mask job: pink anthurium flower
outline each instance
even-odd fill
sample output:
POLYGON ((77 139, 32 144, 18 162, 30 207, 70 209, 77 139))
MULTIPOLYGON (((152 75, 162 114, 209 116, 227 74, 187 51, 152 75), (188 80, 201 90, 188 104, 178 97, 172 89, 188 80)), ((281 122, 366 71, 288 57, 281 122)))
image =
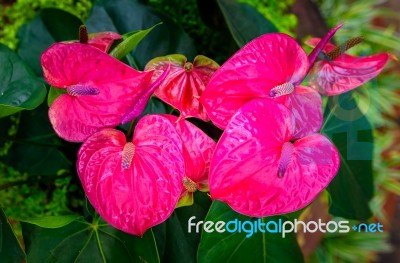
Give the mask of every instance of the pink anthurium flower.
POLYGON ((104 129, 94 134, 83 143, 78 154, 77 170, 87 197, 96 210, 108 223, 117 228, 128 233, 141 236, 147 229, 164 221, 171 215, 181 195, 183 187, 182 182, 184 175, 184 161, 182 151, 182 142, 175 128, 168 119, 157 115, 147 115, 141 119, 136 126, 132 142, 127 142, 125 136, 122 132, 109 128, 104 129))
MULTIPOLYGON (((348 49, 361 42, 362 38, 359 37, 351 39, 341 46, 337 47, 329 43, 325 45, 323 50, 327 58, 315 63, 311 71, 310 86, 322 94, 330 96, 343 93, 358 87, 375 77, 382 71, 390 56, 388 53, 382 53, 374 55, 361 57, 352 56, 344 53, 348 49)), ((312 38, 305 42, 311 46, 315 46, 319 44, 320 40, 319 38, 312 38)))
POLYGON ((329 183, 337 173, 339 166, 339 155, 334 145, 324 136, 320 134, 312 134, 299 139, 293 140, 294 123, 289 110, 283 105, 268 99, 255 99, 242 106, 232 117, 216 147, 211 163, 209 180, 211 198, 220 200, 230 205, 235 211, 248 216, 262 217, 292 212, 308 205, 329 183))
POLYGON ((293 136, 299 138, 319 130, 322 124, 322 104, 320 95, 312 89, 307 87, 300 87, 299 83, 305 78, 309 68, 308 56, 292 37, 279 33, 263 35, 251 41, 237 52, 214 73, 200 100, 206 109, 209 116, 213 123, 220 128, 224 129, 235 112, 248 101, 257 98, 267 98, 283 104, 290 108, 293 113, 292 116, 295 120, 296 126, 293 136))
POLYGON ((184 187, 179 201, 177 207, 190 205, 193 204, 193 193, 198 190, 205 192, 209 192, 208 181, 209 166, 216 143, 207 135, 195 125, 183 119, 179 119, 175 116, 171 115, 161 115, 169 120, 175 127, 183 142, 183 152, 185 164, 185 175, 182 182, 184 187))
POLYGON ((219 68, 219 65, 211 59, 201 55, 196 56, 193 62, 194 63, 188 62, 185 56, 178 54, 171 55, 155 58, 147 63, 145 70, 155 70, 153 77, 153 79, 157 79, 170 65, 171 70, 169 75, 155 92, 156 96, 165 102, 178 109, 181 114, 180 118, 195 117, 206 121, 210 121, 205 110, 199 99, 213 73, 219 68))
POLYGON ((140 72, 97 49, 88 45, 77 43, 55 43, 41 55, 41 63, 45 79, 52 86, 66 90, 68 92, 60 96, 54 101, 49 110, 49 118, 56 133, 62 138, 68 141, 77 142, 83 142, 87 137, 105 127, 113 127, 121 123, 122 119, 132 107, 150 87, 150 83, 153 72, 140 72))

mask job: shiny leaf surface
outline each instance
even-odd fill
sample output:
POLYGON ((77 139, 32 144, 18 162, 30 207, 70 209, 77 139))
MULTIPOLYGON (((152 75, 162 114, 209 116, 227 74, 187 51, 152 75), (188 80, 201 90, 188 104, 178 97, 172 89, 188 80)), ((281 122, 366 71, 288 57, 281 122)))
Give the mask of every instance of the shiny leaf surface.
POLYGON ((159 261, 157 250, 153 234, 150 230, 142 238, 132 236, 118 230, 108 225, 100 218, 96 216, 91 223, 81 219, 77 219, 66 225, 58 228, 43 228, 33 224, 22 222, 22 227, 26 248, 28 262, 36 263, 51 262, 65 263, 76 262, 119 262, 123 263, 140 262, 158 263, 159 261))
POLYGON ((1 81, 0 86, 0 118, 7 116, 26 109, 31 110, 35 108, 43 102, 46 94, 46 89, 42 81, 37 78, 31 70, 15 53, 5 46, 0 44, 0 77, 1 81))
POLYGON ((369 202, 373 195, 373 176, 372 171, 373 143, 372 128, 366 117, 359 109, 353 97, 351 92, 329 98, 328 105, 324 114, 325 122, 321 131, 331 139, 339 150, 341 162, 340 168, 337 176, 330 184, 327 189, 331 197, 331 202, 330 213, 336 216, 353 219, 364 220, 372 216, 369 206, 369 202))

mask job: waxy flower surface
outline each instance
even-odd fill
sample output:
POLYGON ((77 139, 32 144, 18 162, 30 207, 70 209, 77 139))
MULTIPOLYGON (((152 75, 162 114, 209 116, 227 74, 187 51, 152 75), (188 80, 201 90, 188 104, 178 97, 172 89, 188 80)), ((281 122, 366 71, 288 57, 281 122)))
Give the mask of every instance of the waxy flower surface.
POLYGON ((216 143, 207 135, 201 130, 193 124, 183 119, 178 120, 178 117, 171 115, 160 115, 171 121, 171 122, 175 127, 183 142, 183 152, 185 164, 185 175, 183 179, 183 184, 184 188, 178 206, 189 205, 193 204, 193 192, 198 191, 209 191, 208 182, 209 167, 210 165, 211 159, 216 143))
POLYGON ((320 134, 312 134, 299 139, 293 140, 294 123, 289 110, 283 105, 267 99, 254 99, 243 106, 232 117, 216 147, 211 163, 209 181, 211 198, 223 201, 230 205, 232 209, 244 215, 261 217, 292 212, 308 205, 329 183, 337 173, 339 166, 339 155, 334 145, 324 136, 320 134))
POLYGON ((195 57, 193 63, 187 61, 185 56, 177 54, 176 54, 155 58, 147 63, 145 70, 156 70, 153 76, 153 80, 158 78, 165 71, 167 67, 171 67, 171 72, 155 92, 156 96, 165 102, 176 108, 180 111, 181 118, 194 117, 201 119, 205 121, 210 121, 205 110, 199 99, 202 94, 212 75, 219 67, 217 63, 207 57, 200 55, 195 57))
POLYGON ((58 43, 53 45, 42 54, 41 63, 45 80, 52 86, 66 90, 66 94, 61 95, 54 101, 49 110, 49 118, 56 133, 65 140, 75 142, 82 142, 89 136, 104 127, 113 127, 119 124, 125 115, 139 100, 149 87, 153 71, 141 72, 134 69, 99 50, 89 45, 77 43, 58 43))
POLYGON ((185 172, 181 138, 172 123, 166 118, 156 115, 147 115, 141 119, 136 126, 132 142, 127 142, 125 136, 122 132, 108 128, 102 130, 94 134, 85 141, 79 150, 77 167, 79 176, 87 196, 92 205, 105 220, 116 228, 135 235, 142 235, 149 228, 166 220, 173 211, 181 195, 183 187, 182 182, 185 172))
POLYGON ((253 40, 238 51, 214 73, 200 100, 206 109, 209 116, 213 123, 220 128, 224 129, 232 116, 242 105, 255 98, 265 98, 274 100, 285 105, 291 109, 296 125, 293 136, 299 138, 319 130, 322 124, 321 96, 315 91, 307 87, 300 87, 299 83, 303 80, 309 69, 309 63, 307 55, 294 39, 287 35, 278 33, 274 33, 261 36, 253 40))
MULTIPOLYGON (((329 43, 326 44, 323 50, 326 55, 326 58, 315 63, 311 71, 310 86, 322 94, 330 96, 340 94, 356 88, 360 86, 378 75, 382 71, 390 56, 387 52, 369 56, 358 57, 343 53, 348 49, 362 41, 362 38, 355 38, 348 41, 342 46, 337 47, 329 43)), ((311 46, 316 46, 320 42, 320 38, 312 38, 305 42, 311 46)))

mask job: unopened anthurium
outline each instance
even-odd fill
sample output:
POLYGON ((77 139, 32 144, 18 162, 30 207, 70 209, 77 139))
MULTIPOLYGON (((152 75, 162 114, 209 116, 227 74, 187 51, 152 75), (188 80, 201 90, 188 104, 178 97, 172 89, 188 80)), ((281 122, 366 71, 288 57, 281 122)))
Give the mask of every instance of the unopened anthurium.
POLYGON ((319 130, 322 124, 321 96, 315 91, 307 87, 300 87, 299 83, 303 80, 309 69, 309 63, 307 55, 292 37, 278 33, 263 35, 251 41, 237 52, 214 73, 200 100, 206 109, 209 116, 213 123, 220 128, 224 129, 232 116, 242 105, 255 98, 267 98, 283 104, 290 108, 296 125, 293 136, 299 138, 319 130))
POLYGON ((171 122, 175 127, 183 142, 183 151, 185 166, 185 175, 182 182, 184 186, 178 206, 193 205, 193 192, 198 190, 204 192, 209 190, 208 181, 209 166, 216 143, 212 139, 196 126, 188 121, 184 120, 172 115, 160 115, 171 121, 171 122))
POLYGON ((141 236, 149 228, 162 222, 168 218, 175 208, 183 188, 182 181, 184 177, 184 159, 182 151, 182 141, 174 126, 167 118, 156 115, 147 115, 138 121, 131 143, 127 141, 125 135, 121 132, 113 129, 107 128, 95 133, 84 142, 79 151, 77 165, 78 173, 86 194, 92 205, 105 220, 116 228, 132 234, 141 236))
POLYGON ((63 43, 76 43, 78 42, 82 44, 87 44, 97 48, 102 51, 106 53, 107 53, 114 42, 123 39, 121 35, 115 32, 109 31, 88 34, 86 26, 82 25, 81 25, 79 29, 79 40, 69 41, 63 43))
POLYGON ((165 71, 167 67, 171 67, 171 71, 159 88, 155 91, 155 95, 162 100, 176 108, 180 111, 181 118, 194 117, 207 121, 210 120, 209 119, 205 110, 199 99, 202 94, 212 75, 219 67, 217 63, 211 59, 201 55, 196 56, 193 62, 194 63, 188 62, 185 56, 178 54, 173 54, 171 55, 155 58, 148 62, 144 70, 155 70, 153 77, 153 79, 157 79, 165 71))
MULTIPOLYGON (((331 96, 343 93, 358 87, 376 76, 382 71, 390 56, 388 53, 382 53, 369 56, 360 56, 360 57, 344 54, 347 50, 356 45, 362 41, 362 37, 357 37, 347 41, 342 45, 336 47, 333 44, 327 43, 324 48, 325 58, 315 63, 311 71, 310 86, 322 94, 331 96)), ((316 46, 320 42, 320 38, 312 38, 305 42, 311 46, 316 46)))
POLYGON ((236 211, 245 215, 261 217, 292 212, 308 205, 329 183, 337 173, 340 161, 338 153, 334 145, 324 136, 320 134, 313 134, 293 140, 294 123, 289 110, 283 105, 268 99, 255 99, 242 106, 233 116, 217 145, 211 162, 209 182, 211 198, 226 202, 236 211))
POLYGON ((88 40, 88 44, 95 47, 104 52, 107 53, 112 45, 116 40, 118 40, 123 39, 121 35, 115 32, 111 32, 110 31, 106 32, 102 32, 91 34, 89 36, 88 40))
POLYGON ((138 101, 150 86, 153 71, 141 72, 136 70, 101 51, 89 45, 77 43, 55 43, 40 56, 45 80, 52 86, 66 90, 66 93, 60 96, 54 101, 49 110, 49 118, 55 131, 63 139, 74 142, 82 142, 89 136, 104 127, 113 127, 121 123, 123 117, 138 101))

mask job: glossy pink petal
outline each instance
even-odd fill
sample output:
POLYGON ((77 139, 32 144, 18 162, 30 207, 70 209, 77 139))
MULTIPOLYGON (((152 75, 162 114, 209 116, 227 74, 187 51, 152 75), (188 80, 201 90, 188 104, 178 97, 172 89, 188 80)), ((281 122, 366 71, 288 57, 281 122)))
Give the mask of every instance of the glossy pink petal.
POLYGON ((315 64, 311 72, 311 77, 309 83, 310 86, 322 94, 330 96, 340 94, 356 88, 367 82, 378 75, 383 69, 389 58, 389 54, 385 53, 382 53, 363 57, 357 57, 346 55, 340 57, 332 61, 320 61, 315 64))
POLYGON ((86 139, 90 135, 104 127, 113 127, 119 124, 123 115, 137 102, 148 87, 152 76, 152 72, 140 72, 135 70, 123 63, 97 49, 85 44, 73 43, 68 44, 58 43, 53 45, 42 54, 41 62, 45 79, 50 85, 59 88, 66 88, 68 93, 60 96, 54 101, 49 110, 49 118, 57 134, 65 140, 76 142, 80 142, 86 139))
POLYGON ((166 69, 167 67, 171 67, 170 73, 168 76, 156 91, 155 95, 162 100, 179 110, 182 118, 196 117, 208 122, 209 119, 199 99, 209 81, 211 76, 219 67, 217 63, 207 57, 200 55, 195 57, 193 63, 187 61, 185 56, 177 54, 159 57, 149 61, 144 70, 155 70, 153 80, 157 79, 166 69))
MULTIPOLYGON (((288 35, 277 33, 263 35, 250 42, 238 51, 215 72, 201 97, 201 101, 206 109, 210 118, 215 125, 223 129, 227 124, 234 113, 243 105, 247 102, 255 98, 268 98, 271 89, 286 83, 296 83, 304 78, 308 68, 308 59, 306 54, 293 38, 288 35)), ((281 96, 274 99, 282 103, 286 102, 287 96, 281 96)))
POLYGON ((146 115, 137 124, 132 142, 127 143, 124 134, 119 131, 107 128, 96 133, 86 140, 79 151, 77 166, 79 175, 87 197, 98 213, 110 224, 119 229, 128 233, 141 236, 149 228, 166 220, 174 210, 182 191, 182 181, 184 174, 184 162, 182 152, 182 142, 174 127, 166 118, 155 115, 146 115))
POLYGON ((312 89, 308 87, 298 86, 293 93, 288 95, 288 99, 285 104, 291 111, 292 115, 293 123, 295 123, 295 128, 293 134, 293 138, 301 138, 308 135, 319 131, 321 127, 323 122, 322 107, 322 99, 319 93, 312 89))
POLYGON ((122 39, 122 37, 120 34, 113 32, 100 32, 93 34, 89 35, 89 37, 88 44, 95 47, 104 52, 107 53, 114 42, 114 41, 122 39))
MULTIPOLYGON (((322 94, 330 96, 340 94, 356 88, 367 82, 378 75, 382 71, 390 56, 387 52, 374 55, 362 57, 353 56, 346 54, 342 54, 337 58, 330 61, 324 60, 315 63, 311 71, 310 86, 322 94)), ((318 38, 312 38, 306 41, 306 44, 312 46, 319 45, 320 39, 318 38)), ((329 53, 337 47, 329 43, 328 43, 323 50, 325 53, 329 53)))
MULTIPOLYGON (((210 162, 216 143, 212 139, 196 126, 189 122, 183 119, 178 120, 178 118, 172 115, 160 115, 171 121, 171 122, 175 127, 183 142, 183 149, 185 164, 185 177, 183 182, 184 188, 181 196, 192 195, 193 192, 197 190, 204 191, 208 191, 208 178, 210 162)), ((183 205, 189 205, 192 203, 186 204, 183 205)))
POLYGON ((210 173, 210 193, 212 198, 226 202, 236 211, 248 216, 262 217, 292 212, 308 205, 329 183, 337 173, 339 165, 339 155, 333 144, 325 136, 318 134, 310 135, 293 142, 292 137, 293 125, 290 112, 286 107, 271 100, 257 99, 244 105, 232 118, 217 145, 211 162, 210 173))

